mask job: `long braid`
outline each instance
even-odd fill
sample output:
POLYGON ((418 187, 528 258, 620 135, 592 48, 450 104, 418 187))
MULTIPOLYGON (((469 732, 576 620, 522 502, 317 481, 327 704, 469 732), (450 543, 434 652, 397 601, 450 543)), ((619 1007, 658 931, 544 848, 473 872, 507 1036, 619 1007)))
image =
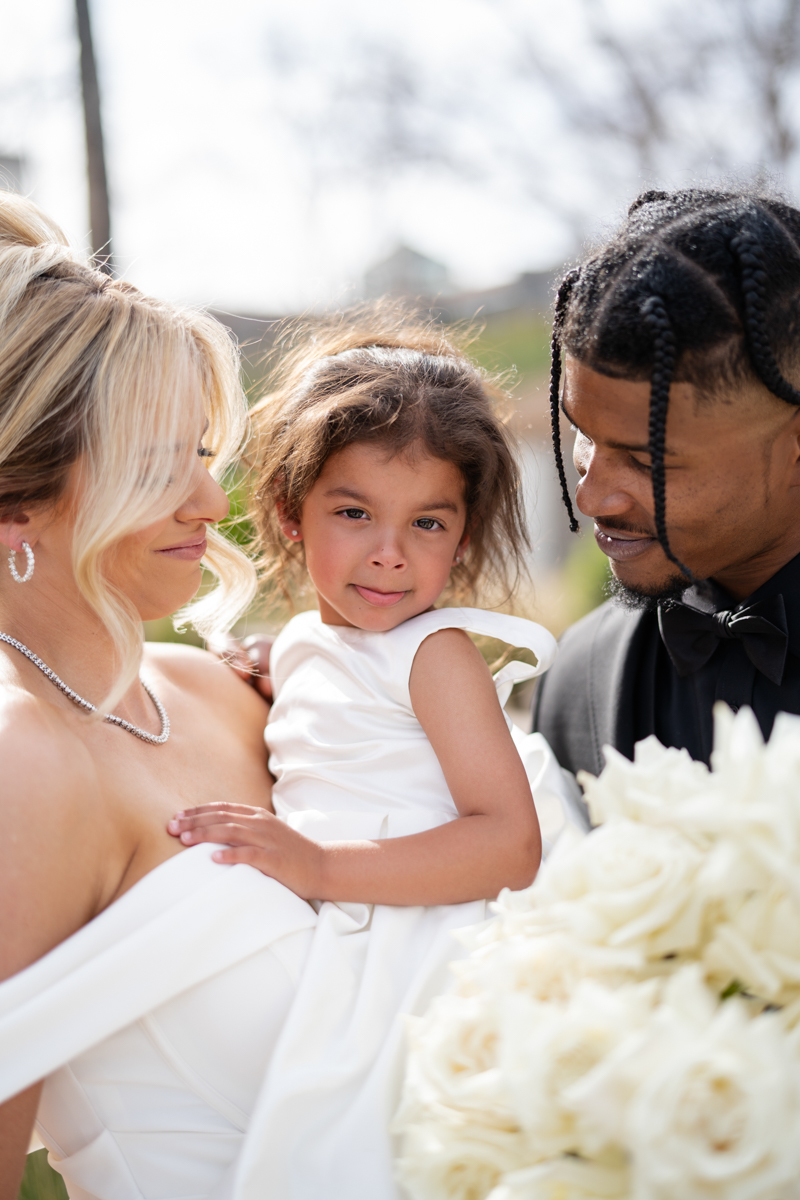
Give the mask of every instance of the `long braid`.
POLYGON ((666 483, 664 459, 666 426, 670 389, 676 361, 676 341, 662 297, 653 295, 647 298, 642 307, 642 317, 652 332, 654 345, 649 414, 649 443, 654 510, 657 537, 665 554, 690 580, 694 578, 690 570, 676 558, 670 547, 666 523, 666 483))
POLYGON ((763 250, 757 238, 750 231, 742 230, 731 239, 729 245, 738 262, 744 307, 746 339, 752 364, 761 380, 768 390, 784 401, 795 406, 800 406, 800 393, 783 377, 770 345, 766 327, 766 285, 768 277, 766 272, 763 250))
POLYGON ((579 526, 574 511, 567 481, 561 442, 560 417, 560 387, 562 371, 561 338, 567 307, 572 290, 580 274, 580 268, 574 268, 564 278, 559 286, 556 301, 551 342, 550 404, 552 437, 555 460, 563 499, 569 518, 571 532, 578 532, 579 526))

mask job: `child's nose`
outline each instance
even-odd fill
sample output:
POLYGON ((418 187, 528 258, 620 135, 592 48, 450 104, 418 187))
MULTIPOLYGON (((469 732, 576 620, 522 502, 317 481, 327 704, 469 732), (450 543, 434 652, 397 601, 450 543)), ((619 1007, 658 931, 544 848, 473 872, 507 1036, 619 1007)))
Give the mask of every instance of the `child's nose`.
POLYGON ((384 537, 373 550, 372 559, 372 564, 385 569, 400 569, 406 567, 406 559, 399 541, 391 537, 384 537))

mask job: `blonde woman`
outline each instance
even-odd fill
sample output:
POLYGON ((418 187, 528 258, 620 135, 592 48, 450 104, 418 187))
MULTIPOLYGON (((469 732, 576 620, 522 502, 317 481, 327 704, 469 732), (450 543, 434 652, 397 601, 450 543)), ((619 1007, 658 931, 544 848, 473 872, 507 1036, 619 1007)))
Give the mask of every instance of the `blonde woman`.
POLYGON ((245 1135, 267 1061, 291 1001, 316 915, 302 899, 250 868, 218 866, 204 845, 184 852, 165 827, 177 807, 232 798, 258 806, 268 802, 264 702, 223 664, 198 651, 141 645, 142 621, 172 613, 195 596, 202 560, 220 579, 192 618, 202 630, 227 623, 252 595, 253 571, 247 560, 212 530, 229 506, 217 479, 241 440, 245 410, 233 351, 224 331, 208 318, 159 303, 76 262, 59 230, 26 200, 0 194, 0 980, 0 1200, 15 1200, 37 1108, 39 1130, 73 1197, 104 1200, 222 1196, 245 1135))

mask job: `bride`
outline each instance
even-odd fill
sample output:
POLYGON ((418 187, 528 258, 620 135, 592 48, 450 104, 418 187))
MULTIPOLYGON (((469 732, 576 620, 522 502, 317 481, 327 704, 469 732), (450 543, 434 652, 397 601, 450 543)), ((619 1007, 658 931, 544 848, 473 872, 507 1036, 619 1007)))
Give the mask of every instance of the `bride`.
POLYGON ((0 912, 0 1100, 0 1198, 16 1200, 34 1120, 74 1198, 204 1197, 224 1193, 226 1172, 238 1153, 264 1070, 292 998, 316 916, 310 905, 250 868, 214 864, 207 845, 184 851, 165 829, 177 807, 236 796, 253 805, 266 804, 270 787, 263 736, 267 705, 225 666, 201 651, 148 644, 141 665, 141 622, 173 612, 197 593, 203 558, 220 578, 192 618, 205 629, 237 612, 253 595, 253 570, 245 557, 212 529, 229 508, 218 478, 239 446, 246 416, 235 354, 223 329, 205 316, 171 308, 76 262, 57 227, 21 197, 0 195, 0 632, 0 912))

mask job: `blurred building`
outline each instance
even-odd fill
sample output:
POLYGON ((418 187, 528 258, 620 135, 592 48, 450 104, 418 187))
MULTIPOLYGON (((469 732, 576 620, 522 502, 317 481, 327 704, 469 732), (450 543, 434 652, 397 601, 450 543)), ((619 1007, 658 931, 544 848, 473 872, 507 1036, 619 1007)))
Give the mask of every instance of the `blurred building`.
POLYGON ((439 309, 444 320, 454 321, 517 311, 548 313, 552 305, 554 290, 563 273, 561 269, 539 272, 524 272, 511 282, 492 288, 461 292, 443 297, 439 309))
POLYGON ((435 298, 450 291, 452 287, 449 271, 444 264, 432 259, 405 245, 399 245, 390 256, 376 263, 365 272, 363 289, 366 299, 376 299, 384 295, 430 299, 435 298))

